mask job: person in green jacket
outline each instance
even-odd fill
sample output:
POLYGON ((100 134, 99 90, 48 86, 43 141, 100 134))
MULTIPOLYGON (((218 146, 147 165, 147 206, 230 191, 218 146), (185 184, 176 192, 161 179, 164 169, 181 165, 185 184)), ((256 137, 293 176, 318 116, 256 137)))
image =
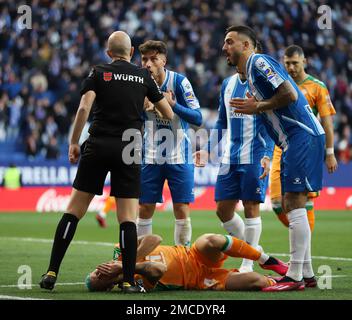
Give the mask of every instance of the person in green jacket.
POLYGON ((22 185, 21 174, 20 170, 16 167, 16 165, 12 163, 9 166, 5 171, 3 179, 3 187, 10 190, 15 190, 19 189, 22 185))

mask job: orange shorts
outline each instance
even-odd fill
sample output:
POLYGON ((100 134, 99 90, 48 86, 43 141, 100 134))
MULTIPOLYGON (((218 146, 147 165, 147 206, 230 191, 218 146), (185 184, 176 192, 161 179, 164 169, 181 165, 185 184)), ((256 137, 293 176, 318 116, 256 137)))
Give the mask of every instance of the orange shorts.
POLYGON ((187 278, 186 284, 188 289, 199 290, 225 290, 226 281, 230 273, 239 271, 236 269, 225 269, 221 268, 228 256, 224 255, 223 259, 216 262, 209 260, 200 253, 194 244, 193 244, 190 250, 189 255, 189 259, 188 266, 192 268, 192 273, 187 273, 191 276, 187 278), (192 280, 196 278, 196 281, 192 280))
MULTIPOLYGON (((270 190, 270 194, 271 200, 277 198, 282 198, 281 181, 280 175, 281 171, 281 161, 282 151, 279 147, 275 146, 273 155, 271 168, 270 175, 270 186, 269 184, 270 190)), ((319 196, 319 192, 309 192, 308 194, 308 198, 313 199, 311 198, 315 198, 319 196)))

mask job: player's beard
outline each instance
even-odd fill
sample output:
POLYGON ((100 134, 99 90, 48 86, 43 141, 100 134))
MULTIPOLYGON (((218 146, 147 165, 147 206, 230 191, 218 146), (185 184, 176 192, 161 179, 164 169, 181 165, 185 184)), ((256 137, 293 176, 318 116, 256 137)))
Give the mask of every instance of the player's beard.
POLYGON ((241 54, 237 53, 238 52, 233 52, 231 55, 227 56, 227 62, 229 66, 237 66, 240 58, 241 54))

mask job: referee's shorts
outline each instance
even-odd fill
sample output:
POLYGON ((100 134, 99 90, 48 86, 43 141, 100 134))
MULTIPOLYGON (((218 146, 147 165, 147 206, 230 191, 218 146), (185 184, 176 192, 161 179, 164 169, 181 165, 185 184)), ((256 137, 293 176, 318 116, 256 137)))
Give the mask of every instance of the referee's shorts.
MULTIPOLYGON (((134 142, 122 141, 121 137, 100 137, 90 136, 81 147, 82 151, 75 179, 73 183, 73 187, 78 190, 98 195, 103 194, 104 183, 109 170, 111 174, 111 188, 110 195, 119 198, 140 198, 140 190, 141 162, 139 159, 131 164, 126 164, 126 161, 123 161, 123 151, 125 147, 134 142)), ((133 159, 140 156, 140 147, 138 142, 134 151, 139 154, 133 159)))

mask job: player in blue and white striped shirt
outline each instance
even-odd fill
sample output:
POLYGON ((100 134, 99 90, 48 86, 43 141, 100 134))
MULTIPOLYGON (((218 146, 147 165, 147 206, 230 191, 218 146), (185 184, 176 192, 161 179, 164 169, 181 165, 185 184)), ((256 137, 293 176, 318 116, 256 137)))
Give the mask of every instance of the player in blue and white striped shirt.
MULTIPOLYGON (((221 140, 223 131, 226 130, 226 141, 215 189, 215 200, 217 204, 217 214, 221 221, 223 226, 228 233, 239 238, 243 239, 254 247, 258 246, 262 228, 259 205, 264 202, 268 183, 268 174, 274 146, 274 142, 268 135, 261 118, 257 116, 235 113, 229 103, 232 97, 245 98, 248 91, 247 82, 243 74, 237 73, 224 80, 222 84, 219 102, 219 116, 212 134, 210 138, 209 151, 213 151, 216 144, 221 140), (239 199, 243 202, 245 217, 245 224, 238 214, 234 212, 239 199), (264 166, 264 172, 261 164, 264 166)), ((253 272, 253 262, 244 258, 239 272, 253 272)))
POLYGON ((171 192, 175 218, 175 225, 174 240, 176 245, 190 245, 192 232, 190 218, 189 203, 194 202, 194 169, 190 139, 187 132, 190 124, 200 126, 202 122, 202 117, 199 104, 188 79, 184 76, 175 72, 165 69, 167 50, 166 45, 160 41, 149 40, 139 47, 143 66, 149 70, 172 107, 175 114, 174 119, 170 121, 160 116, 153 106, 147 102, 147 108, 145 114, 145 121, 143 145, 143 162, 141 176, 141 193, 139 218, 137 222, 137 230, 139 236, 152 233, 152 218, 157 202, 162 202, 162 191, 166 179, 171 192))
POLYGON ((248 80, 250 93, 253 97, 246 99, 231 99, 230 104, 236 112, 248 114, 260 114, 268 130, 269 134, 275 142, 283 151, 281 167, 282 173, 282 184, 284 195, 284 207, 288 213, 291 257, 289 270, 284 278, 276 285, 265 289, 264 291, 276 291, 299 290, 304 289, 304 278, 308 279, 315 276, 312 268, 310 247, 311 237, 305 206, 308 191, 317 191, 321 189, 325 139, 324 130, 312 112, 306 99, 293 80, 287 73, 285 68, 268 55, 260 54, 255 54, 256 36, 253 30, 245 26, 234 26, 227 29, 225 39, 225 46, 232 49, 232 54, 227 57, 241 72, 245 73, 248 80))

